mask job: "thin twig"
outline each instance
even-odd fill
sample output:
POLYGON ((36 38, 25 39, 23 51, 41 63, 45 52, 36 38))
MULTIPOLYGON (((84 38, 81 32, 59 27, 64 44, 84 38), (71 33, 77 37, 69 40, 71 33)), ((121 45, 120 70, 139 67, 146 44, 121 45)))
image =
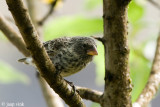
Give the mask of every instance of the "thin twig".
POLYGON ((37 23, 42 26, 44 23, 53 12, 58 0, 54 0, 50 5, 50 6, 48 13, 37 23))
POLYGON ((91 36, 93 38, 103 43, 104 41, 105 40, 101 37, 91 36))
POLYGON ((33 0, 26 0, 28 8, 28 11, 32 20, 33 24, 36 25, 36 18, 37 14, 36 16, 37 11, 36 13, 35 2, 37 1, 33 0))
POLYGON ((78 92, 81 97, 87 100, 90 100, 94 102, 101 103, 101 99, 103 98, 101 98, 103 93, 99 91, 90 89, 88 88, 76 86, 76 88, 78 92))
POLYGON ((33 0, 26 0, 28 9, 28 12, 35 27, 37 31, 40 38, 41 39, 43 39, 43 33, 42 26, 39 26, 37 22, 37 17, 36 17, 38 12, 37 11, 38 8, 36 7, 38 7, 37 2, 39 1, 33 0))
POLYGON ((73 95, 74 91, 71 86, 67 84, 61 76, 56 74, 54 65, 52 63, 48 56, 44 47, 38 37, 38 35, 33 25, 30 20, 30 18, 27 12, 26 8, 24 8, 24 5, 21 0, 6 0, 10 11, 11 11, 12 15, 13 16, 16 23, 25 42, 27 47, 30 52, 39 71, 41 76, 43 77, 54 91, 59 94, 60 97, 71 107, 83 107, 85 106, 80 96, 76 93, 73 95))
POLYGON ((140 95, 136 102, 133 104, 137 106, 138 105, 140 107, 142 107, 147 106, 157 92, 160 86, 160 32, 157 40, 157 45, 155 55, 153 62, 151 71, 149 79, 146 86, 145 87, 143 91, 140 95))
POLYGON ((39 75, 38 79, 41 86, 42 91, 44 96, 46 100, 46 102, 48 106, 46 107, 64 107, 64 106, 61 100, 57 94, 51 89, 44 79, 40 76, 39 75))
POLYGON ((16 46, 18 50, 24 54, 26 56, 30 56, 30 54, 28 50, 27 50, 25 45, 22 39, 18 33, 14 30, 13 29, 5 18, 0 14, 0 29, 12 44, 16 46))
POLYGON ((152 4, 154 6, 160 10, 160 4, 157 3, 153 0, 148 0, 148 2, 152 4))

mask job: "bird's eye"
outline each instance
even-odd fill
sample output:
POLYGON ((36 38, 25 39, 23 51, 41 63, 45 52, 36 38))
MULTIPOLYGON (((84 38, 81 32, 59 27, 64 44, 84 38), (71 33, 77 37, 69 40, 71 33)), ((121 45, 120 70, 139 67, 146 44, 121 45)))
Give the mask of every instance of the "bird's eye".
POLYGON ((87 45, 85 44, 83 44, 84 49, 87 45))

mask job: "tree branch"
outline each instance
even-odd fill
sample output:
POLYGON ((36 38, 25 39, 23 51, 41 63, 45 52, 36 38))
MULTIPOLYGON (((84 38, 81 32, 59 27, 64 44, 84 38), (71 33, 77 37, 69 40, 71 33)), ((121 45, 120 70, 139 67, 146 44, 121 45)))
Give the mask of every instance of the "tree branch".
POLYGON ((58 1, 59 0, 54 0, 50 5, 49 11, 48 12, 38 23, 39 25, 43 25, 44 23, 53 12, 56 5, 58 1))
POLYGON ((150 3, 158 9, 160 10, 160 5, 153 0, 148 0, 149 4, 150 3))
POLYGON ((105 88, 101 106, 104 107, 130 107, 132 106, 131 101, 131 93, 132 87, 131 83, 129 70, 128 66, 129 50, 128 44, 127 41, 127 33, 128 35, 127 28, 127 21, 128 23, 127 16, 127 7, 130 1, 131 0, 103 0, 103 9, 104 33, 103 42, 105 49, 105 88))
POLYGON ((105 40, 101 37, 91 36, 93 38, 103 43, 104 41, 105 40))
POLYGON ((30 56, 30 54, 28 50, 27 50, 25 45, 22 39, 18 33, 14 31, 10 25, 4 17, 0 14, 0 29, 12 44, 16 46, 20 52, 21 52, 26 56, 30 56))
POLYGON ((101 99, 103 98, 101 98, 103 93, 98 91, 87 88, 76 86, 76 88, 79 94, 83 99, 90 100, 94 102, 101 103, 101 99))
POLYGON ((147 106, 157 92, 159 87, 160 87, 160 32, 157 40, 157 45, 155 55, 153 62, 151 71, 149 79, 144 89, 141 94, 137 100, 134 104, 135 105, 139 105, 139 107, 142 107, 147 106))
POLYGON ((81 98, 76 92, 74 96, 73 95, 74 91, 70 85, 68 85, 60 75, 56 75, 55 68, 48 56, 46 52, 44 47, 40 41, 39 41, 37 33, 30 20, 30 18, 28 14, 26 9, 25 9, 23 4, 21 0, 6 0, 8 6, 16 23, 26 44, 27 48, 30 52, 39 71, 41 76, 43 77, 54 91, 59 94, 59 95, 69 106, 74 107, 83 107, 85 106, 83 103, 81 98))

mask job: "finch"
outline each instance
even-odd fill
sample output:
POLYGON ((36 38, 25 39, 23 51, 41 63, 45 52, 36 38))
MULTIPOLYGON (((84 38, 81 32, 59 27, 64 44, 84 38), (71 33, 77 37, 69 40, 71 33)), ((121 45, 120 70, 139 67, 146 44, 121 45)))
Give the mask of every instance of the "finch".
MULTIPOLYGON (((45 42, 43 44, 49 56, 49 57, 54 65, 56 69, 56 72, 60 74, 63 77, 69 76, 78 72, 84 68, 85 68, 88 63, 92 61, 94 55, 98 55, 97 48, 95 41, 90 37, 61 37, 63 38, 59 38, 45 42)), ((26 64, 34 64, 34 62, 31 57, 27 57, 29 58, 24 58, 19 60, 19 62, 23 62, 26 64)))

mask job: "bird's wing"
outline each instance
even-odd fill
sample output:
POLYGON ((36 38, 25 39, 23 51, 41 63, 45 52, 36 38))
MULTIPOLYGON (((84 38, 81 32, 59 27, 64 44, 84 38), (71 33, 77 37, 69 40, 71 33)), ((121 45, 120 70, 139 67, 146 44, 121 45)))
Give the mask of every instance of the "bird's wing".
POLYGON ((57 52, 63 48, 65 48, 70 38, 66 37, 68 38, 64 37, 62 38, 60 38, 48 41, 43 43, 44 46, 46 50, 49 55, 54 56, 57 52))
MULTIPOLYGON (((54 57, 61 49, 66 47, 66 45, 68 42, 70 38, 68 37, 62 37, 64 38, 60 38, 48 41, 43 43, 44 46, 50 58, 54 57)), ((20 62, 22 62, 26 64, 34 65, 33 59, 30 57, 26 57, 28 58, 24 58, 17 60, 20 62)))

